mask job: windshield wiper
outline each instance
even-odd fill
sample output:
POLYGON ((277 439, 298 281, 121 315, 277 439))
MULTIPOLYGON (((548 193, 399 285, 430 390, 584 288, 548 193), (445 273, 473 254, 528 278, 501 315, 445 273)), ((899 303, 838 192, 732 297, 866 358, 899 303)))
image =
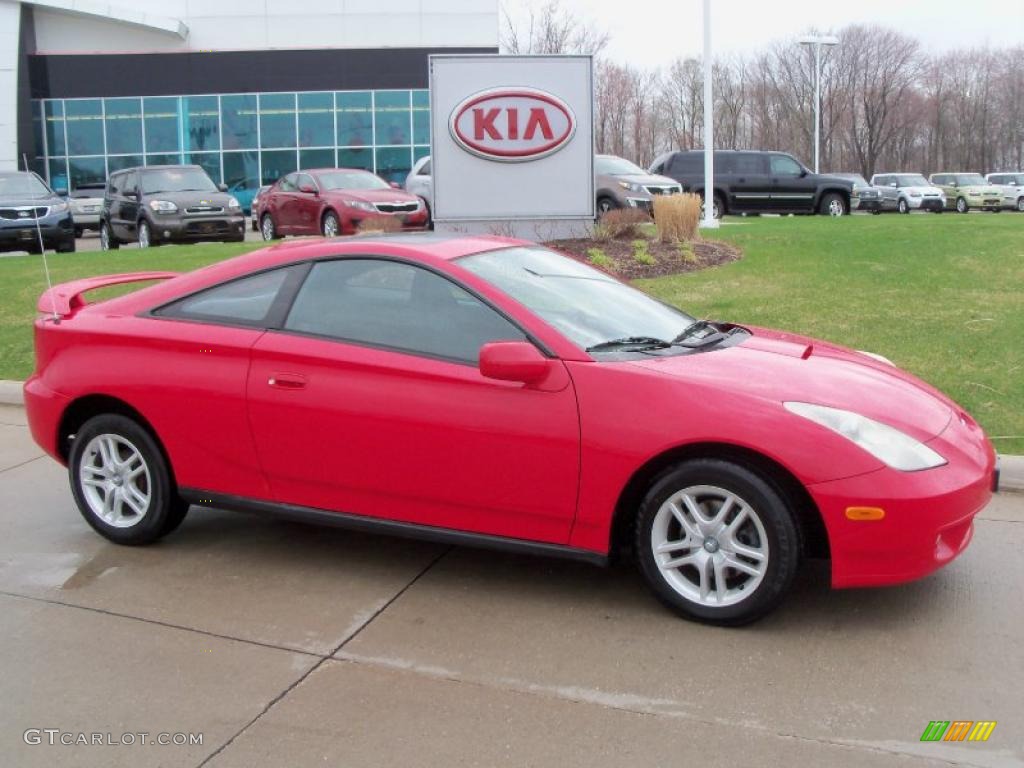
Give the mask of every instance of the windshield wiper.
POLYGON ((694 348, 701 348, 719 343, 729 337, 730 332, 723 331, 707 320, 699 320, 690 324, 672 340, 673 345, 694 348), (710 332, 700 334, 706 329, 710 329, 710 332), (693 337, 697 337, 689 341, 693 337))
POLYGON ((637 346, 646 349, 668 348, 673 346, 672 342, 666 341, 655 337, 641 336, 629 336, 610 340, 596 344, 586 348, 586 352, 602 351, 619 347, 628 346, 637 346))

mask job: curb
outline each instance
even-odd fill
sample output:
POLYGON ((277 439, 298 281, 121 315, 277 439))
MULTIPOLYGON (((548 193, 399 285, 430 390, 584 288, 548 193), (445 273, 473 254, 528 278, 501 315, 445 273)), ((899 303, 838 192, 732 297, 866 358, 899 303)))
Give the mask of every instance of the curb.
MULTIPOLYGON (((1000 483, 1000 490, 1024 492, 1024 456, 1002 455, 1000 459, 1001 472, 1000 483)), ((23 382, 18 381, 0 380, 0 405, 6 405, 23 406, 23 382)))

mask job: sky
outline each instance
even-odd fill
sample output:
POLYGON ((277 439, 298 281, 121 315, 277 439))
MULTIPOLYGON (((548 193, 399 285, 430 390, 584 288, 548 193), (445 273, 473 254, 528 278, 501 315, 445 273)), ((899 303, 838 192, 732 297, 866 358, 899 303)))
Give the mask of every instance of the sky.
MULTIPOLYGON (((756 51, 769 43, 794 37, 812 27, 824 31, 855 23, 879 24, 892 27, 918 38, 927 49, 939 51, 962 47, 987 46, 1000 47, 1024 43, 1024 0, 799 0, 712 0, 712 30, 715 55, 756 51)), ((678 57, 697 56, 702 52, 702 0, 561 0, 564 6, 589 19, 612 35, 605 53, 609 58, 647 68, 663 66, 678 57)), ((531 0, 503 0, 514 18, 530 5, 531 0)), ((535 5, 543 0, 532 0, 535 5)))

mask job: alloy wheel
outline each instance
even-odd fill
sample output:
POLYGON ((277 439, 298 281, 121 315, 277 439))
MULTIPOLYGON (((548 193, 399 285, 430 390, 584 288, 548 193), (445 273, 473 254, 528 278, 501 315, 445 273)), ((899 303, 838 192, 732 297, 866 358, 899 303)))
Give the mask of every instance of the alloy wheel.
POLYGON ((683 598, 701 606, 720 607, 738 603, 753 593, 765 576, 770 556, 768 540, 763 522, 755 509, 735 493, 716 486, 700 485, 685 488, 670 496, 661 506, 655 516, 651 530, 651 551, 666 583, 683 598))
POLYGON ((100 244, 101 250, 105 251, 110 250, 110 236, 109 227, 104 223, 100 228, 100 244))
POLYGON ((105 433, 93 437, 84 449, 79 468, 79 477, 83 496, 90 509, 100 520, 115 528, 127 528, 137 525, 146 515, 150 508, 152 496, 152 481, 149 468, 142 454, 136 446, 124 437, 116 434, 105 433))
POLYGON ((140 248, 146 248, 150 247, 151 243, 150 229, 148 224, 144 221, 139 224, 138 231, 138 243, 140 248))
POLYGON ((1016 209, 1020 212, 1024 212, 1024 197, 1018 199, 1016 209))
POLYGON ((332 213, 325 216, 323 223, 323 235, 327 238, 332 238, 338 235, 339 229, 339 223, 336 217, 332 213))
POLYGON ((963 198, 958 198, 956 202, 956 208, 957 212, 962 213, 968 213, 968 206, 966 200, 963 198))
POLYGON ((261 221, 261 233, 265 241, 272 241, 275 237, 275 227, 272 219, 269 214, 265 214, 261 221))
POLYGON ((845 212, 845 208, 842 200, 838 198, 833 198, 829 203, 828 209, 829 215, 834 217, 843 216, 845 212))

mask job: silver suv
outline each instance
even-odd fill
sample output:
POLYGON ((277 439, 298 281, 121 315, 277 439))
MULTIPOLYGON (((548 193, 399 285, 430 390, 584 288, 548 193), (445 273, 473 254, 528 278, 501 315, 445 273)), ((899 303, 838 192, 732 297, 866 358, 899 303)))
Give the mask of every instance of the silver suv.
POLYGON ((677 194, 682 191, 681 185, 673 179, 647 172, 628 160, 614 155, 595 155, 596 204, 598 215, 619 208, 637 208, 650 212, 653 206, 654 195, 677 194))
POLYGON ((946 208, 946 199, 941 189, 933 185, 919 173, 883 173, 872 176, 871 185, 882 189, 883 195, 890 199, 895 199, 897 211, 906 215, 913 210, 928 210, 939 214, 946 208))
POLYGON ((1017 210, 1024 213, 1024 171, 1014 173, 991 173, 986 176, 986 182, 1000 189, 1003 195, 1003 207, 1017 210))

